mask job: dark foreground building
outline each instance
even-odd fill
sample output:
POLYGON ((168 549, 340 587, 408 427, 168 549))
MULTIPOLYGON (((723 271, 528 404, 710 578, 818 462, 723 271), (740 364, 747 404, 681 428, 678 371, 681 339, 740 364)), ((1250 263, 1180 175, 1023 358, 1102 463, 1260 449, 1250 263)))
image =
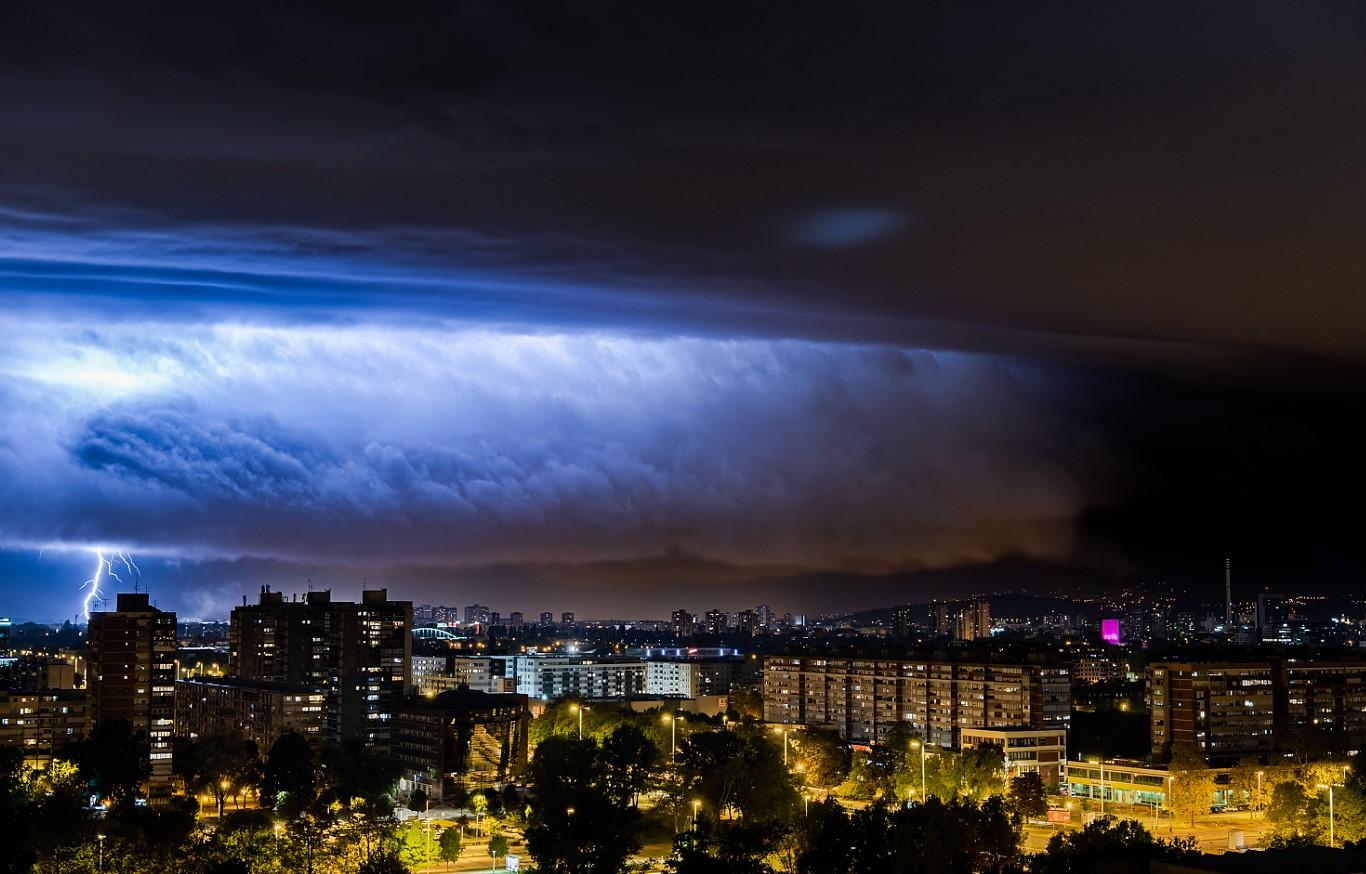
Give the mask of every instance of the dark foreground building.
POLYGON ((422 788, 435 804, 451 793, 457 786, 478 787, 503 783, 524 776, 527 767, 530 714, 527 696, 519 694, 490 694, 461 687, 432 697, 418 696, 409 698, 397 711, 390 754, 403 769, 400 791, 422 788))
POLYGON ((109 720, 126 720, 134 730, 144 732, 149 740, 150 775, 147 794, 154 800, 170 795, 172 787, 172 746, 176 668, 176 614, 153 607, 147 593, 118 593, 115 611, 90 613, 87 644, 87 699, 92 725, 109 720))

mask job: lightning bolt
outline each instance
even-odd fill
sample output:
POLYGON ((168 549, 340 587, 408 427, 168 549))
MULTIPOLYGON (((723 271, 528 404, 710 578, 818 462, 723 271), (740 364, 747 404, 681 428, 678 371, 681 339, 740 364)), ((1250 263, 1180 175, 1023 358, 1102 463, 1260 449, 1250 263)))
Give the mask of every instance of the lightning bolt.
POLYGON ((92 551, 96 558, 96 567, 91 577, 82 583, 80 589, 87 590, 83 603, 83 613, 85 620, 89 621, 92 605, 104 597, 100 587, 105 578, 110 578, 121 585, 124 581, 113 561, 117 560, 122 567, 124 573, 133 577, 136 584, 141 578, 140 568, 130 554, 122 551, 113 552, 107 557, 103 548, 97 548, 92 551))
POLYGON ((83 604, 83 613, 85 620, 89 621, 92 603, 101 598, 100 583, 107 570, 112 567, 105 557, 102 549, 95 549, 94 553, 97 559, 96 567, 92 576, 81 585, 81 589, 88 589, 83 604))

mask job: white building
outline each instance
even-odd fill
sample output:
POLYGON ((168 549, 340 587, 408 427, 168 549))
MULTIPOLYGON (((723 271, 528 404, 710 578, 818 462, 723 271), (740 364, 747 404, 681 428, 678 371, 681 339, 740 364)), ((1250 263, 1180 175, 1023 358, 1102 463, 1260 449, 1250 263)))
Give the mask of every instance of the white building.
POLYGON ((701 694, 701 666, 696 662, 674 661, 647 661, 645 665, 645 694, 670 697, 693 698, 701 694))
POLYGON ((517 693, 544 700, 568 697, 591 699, 624 698, 644 694, 646 679, 646 663, 638 659, 531 654, 510 656, 493 656, 492 660, 503 661, 501 676, 517 678, 517 693))

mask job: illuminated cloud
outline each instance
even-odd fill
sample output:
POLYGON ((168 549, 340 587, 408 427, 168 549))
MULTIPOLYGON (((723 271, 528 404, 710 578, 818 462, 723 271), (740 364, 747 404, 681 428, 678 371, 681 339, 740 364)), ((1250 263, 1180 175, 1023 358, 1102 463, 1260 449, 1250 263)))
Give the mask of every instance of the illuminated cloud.
POLYGON ((1071 524, 1087 497, 1081 481, 1093 459, 1056 457, 1052 446, 1077 445, 1081 434, 1049 412, 1049 398, 1028 368, 981 357, 791 341, 654 338, 596 333, 513 333, 462 327, 442 329, 125 322, 92 329, 62 321, 4 321, 3 397, 12 413, 0 438, 0 498, 6 506, 0 533, 8 544, 117 544, 133 550, 218 558, 245 556, 317 562, 467 565, 488 562, 625 560, 677 548, 738 563, 882 568, 937 566, 1009 555, 1065 556, 1072 545, 1071 524))

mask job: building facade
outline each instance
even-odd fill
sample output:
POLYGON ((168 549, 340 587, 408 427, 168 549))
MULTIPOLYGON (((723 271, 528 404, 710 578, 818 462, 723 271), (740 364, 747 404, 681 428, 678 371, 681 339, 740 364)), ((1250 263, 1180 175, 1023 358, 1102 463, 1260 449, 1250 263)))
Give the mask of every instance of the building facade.
POLYGON ((1037 773, 1047 787, 1067 785, 1067 732, 1063 729, 1030 730, 1024 729, 995 729, 963 728, 959 735, 959 749, 967 749, 987 745, 1000 747, 1003 753, 1007 780, 1026 773, 1037 773))
POLYGON ((502 676, 516 678, 518 693, 544 700, 571 697, 590 699, 626 698, 644 694, 646 679, 646 662, 631 658, 571 656, 532 654, 509 656, 494 656, 490 658, 503 664, 502 676))
POLYGON ((832 728, 849 740, 878 741, 896 724, 906 722, 931 744, 956 749, 962 728, 1066 729, 1070 718, 1070 680, 1065 665, 1038 663, 981 663, 908 659, 831 658, 824 656, 780 656, 767 658, 764 668, 764 715, 768 722, 832 728))
POLYGON ((82 740, 86 737, 88 717, 85 692, 66 689, 47 689, 43 690, 0 690, 0 746, 14 747, 22 751, 25 763, 32 767, 43 769, 56 757, 60 757, 64 746, 82 740))
POLYGON ((263 757, 275 742, 287 733, 295 732, 316 745, 324 737, 326 725, 325 697, 322 692, 308 687, 262 681, 256 682, 230 678, 194 678, 177 681, 175 726, 177 735, 192 738, 225 733, 238 734, 254 742, 263 757))
POLYGON ((691 698, 701 694, 701 665, 695 662, 681 661, 652 661, 645 662, 645 694, 670 697, 691 698))
POLYGON ((1214 762, 1228 762, 1241 756, 1293 751, 1298 743, 1312 736, 1316 746, 1340 753, 1366 746, 1366 660, 1323 660, 1269 659, 1244 662, 1164 662, 1149 664, 1147 671, 1147 694, 1149 703, 1152 755, 1156 761, 1167 761, 1176 747, 1188 746, 1214 762))
POLYGON ((519 694, 491 694, 460 688, 431 697, 413 696, 397 710, 391 756, 402 769, 400 791, 410 792, 421 787, 433 802, 441 802, 458 787, 492 786, 523 777, 527 768, 530 713, 527 696, 519 694))
POLYGON ((168 796, 172 788, 172 738, 174 731, 176 624, 176 614, 153 607, 146 593, 119 593, 114 611, 90 613, 87 635, 87 698, 92 725, 108 720, 126 720, 135 731, 144 731, 149 741, 150 774, 147 794, 154 799, 168 796))
POLYGON ((386 590, 364 590, 361 602, 334 602, 327 591, 309 592, 304 599, 286 600, 283 594, 262 588, 259 604, 234 608, 230 627, 231 675, 247 681, 279 683, 324 694, 327 738, 338 741, 361 740, 370 745, 383 746, 388 742, 394 712, 411 688, 412 632, 412 603, 388 600, 386 590))

